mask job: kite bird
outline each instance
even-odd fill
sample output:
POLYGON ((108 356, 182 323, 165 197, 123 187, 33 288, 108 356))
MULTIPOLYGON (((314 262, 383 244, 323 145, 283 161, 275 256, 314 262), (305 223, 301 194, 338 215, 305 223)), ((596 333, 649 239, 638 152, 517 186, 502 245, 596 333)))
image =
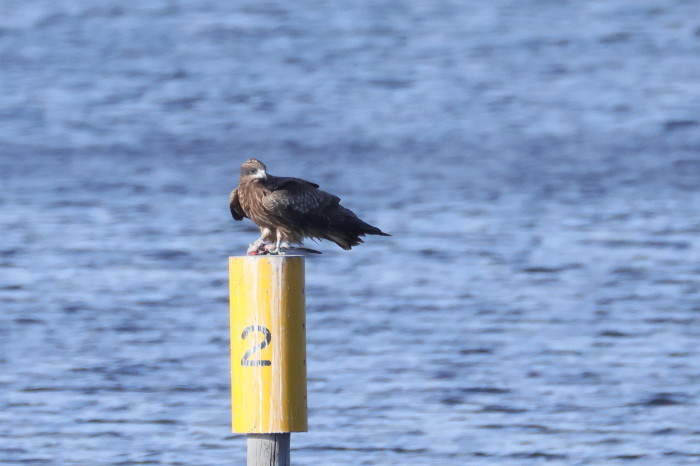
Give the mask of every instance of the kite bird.
MULTIPOLYGON (((299 178, 273 176, 267 173, 265 164, 256 159, 249 159, 241 165, 239 184, 231 193, 229 202, 231 214, 235 220, 241 220, 245 217, 250 218, 260 229, 262 236, 248 247, 248 254, 281 253, 280 248, 290 248, 290 244, 301 244, 304 238, 325 239, 333 241, 346 251, 363 242, 360 236, 369 235, 391 236, 379 229, 359 219, 356 214, 340 205, 340 198, 319 189, 318 185, 299 178)), ((299 248, 308 252, 319 252, 311 250, 299 248)))

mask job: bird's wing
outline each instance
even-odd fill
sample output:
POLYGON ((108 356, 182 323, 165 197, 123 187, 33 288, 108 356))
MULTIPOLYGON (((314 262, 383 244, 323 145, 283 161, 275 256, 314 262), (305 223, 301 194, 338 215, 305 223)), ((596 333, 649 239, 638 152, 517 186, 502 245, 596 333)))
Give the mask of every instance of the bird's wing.
POLYGON ((247 217, 241 206, 239 199, 238 192, 238 188, 235 188, 231 193, 229 203, 232 216, 235 220, 243 220, 243 218, 247 217))
POLYGON ((313 214, 332 204, 337 203, 341 200, 338 197, 317 189, 319 185, 297 178, 279 178, 275 177, 268 186, 272 191, 263 198, 263 207, 272 213, 279 214, 303 215, 313 214))

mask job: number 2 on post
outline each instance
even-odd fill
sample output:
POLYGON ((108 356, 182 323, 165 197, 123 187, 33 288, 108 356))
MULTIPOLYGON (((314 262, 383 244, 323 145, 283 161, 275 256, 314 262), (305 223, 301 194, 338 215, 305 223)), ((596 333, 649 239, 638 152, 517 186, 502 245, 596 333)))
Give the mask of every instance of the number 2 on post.
POLYGON ((252 325, 245 328, 240 336, 244 341, 251 332, 259 332, 264 334, 264 340, 260 342, 245 352, 241 360, 241 366, 271 366, 272 362, 269 360, 250 360, 249 358, 256 352, 260 351, 269 345, 271 338, 271 333, 269 329, 260 325, 252 325))

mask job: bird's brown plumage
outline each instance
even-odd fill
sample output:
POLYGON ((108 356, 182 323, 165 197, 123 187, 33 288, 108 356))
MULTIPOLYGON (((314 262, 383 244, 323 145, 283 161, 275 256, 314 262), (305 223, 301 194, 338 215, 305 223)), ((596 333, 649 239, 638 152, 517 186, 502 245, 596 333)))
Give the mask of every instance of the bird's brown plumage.
POLYGON ((257 159, 249 159, 241 165, 239 184, 230 194, 230 209, 234 220, 250 219, 259 227, 263 238, 270 242, 286 242, 300 244, 305 237, 330 240, 347 250, 363 242, 360 236, 369 235, 391 236, 379 229, 361 220, 351 211, 340 205, 340 198, 319 189, 318 185, 299 178, 278 177, 267 174, 265 165, 257 159))

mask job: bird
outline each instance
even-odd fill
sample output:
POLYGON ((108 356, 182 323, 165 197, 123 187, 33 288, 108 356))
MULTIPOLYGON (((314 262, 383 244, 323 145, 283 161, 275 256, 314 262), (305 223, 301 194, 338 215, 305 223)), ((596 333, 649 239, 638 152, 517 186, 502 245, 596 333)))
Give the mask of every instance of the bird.
MULTIPOLYGON (((283 254, 282 248, 291 248, 291 244, 301 244, 305 238, 330 240, 346 251, 363 242, 361 237, 365 235, 392 236, 360 219, 355 213, 341 205, 339 197, 319 189, 319 185, 299 178, 274 176, 268 173, 266 165, 254 157, 245 161, 240 167, 239 185, 231 192, 229 199, 230 213, 237 222, 249 217, 259 228, 262 236, 249 245, 247 253, 251 255, 264 254, 283 254)), ((313 250, 298 248, 307 252, 319 252, 313 250)))

